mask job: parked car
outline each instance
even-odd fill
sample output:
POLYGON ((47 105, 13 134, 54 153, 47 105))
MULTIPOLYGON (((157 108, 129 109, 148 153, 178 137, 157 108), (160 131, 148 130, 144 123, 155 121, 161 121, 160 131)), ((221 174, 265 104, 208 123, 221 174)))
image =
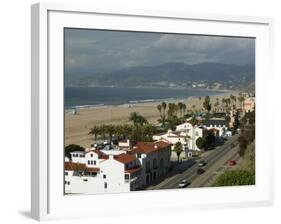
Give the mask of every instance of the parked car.
POLYGON ((179 188, 183 188, 187 187, 190 183, 185 179, 181 181, 178 185, 179 188))
POLYGON ((206 165, 207 164, 206 161, 202 160, 198 162, 200 163, 198 164, 200 168, 201 167, 202 167, 206 165))
POLYGON ((204 169, 200 168, 197 169, 197 174, 200 175, 204 173, 206 171, 204 169))
POLYGON ((228 163, 229 166, 235 166, 237 164, 235 160, 230 160, 228 163))

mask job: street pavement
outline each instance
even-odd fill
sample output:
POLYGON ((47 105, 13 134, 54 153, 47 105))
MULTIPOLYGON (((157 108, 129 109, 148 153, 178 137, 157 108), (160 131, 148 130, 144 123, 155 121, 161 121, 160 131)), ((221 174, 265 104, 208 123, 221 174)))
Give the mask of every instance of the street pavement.
POLYGON ((224 144, 202 154, 199 159, 193 159, 184 161, 174 168, 167 176, 164 180, 159 183, 154 185, 147 188, 147 190, 160 189, 173 189, 178 188, 178 184, 184 179, 191 183, 188 187, 199 187, 210 186, 213 179, 219 172, 216 171, 223 172, 226 167, 228 161, 234 159, 238 159, 237 148, 238 146, 233 147, 233 144, 238 145, 238 134, 229 138, 224 144), (206 171, 201 175, 197 174, 197 169, 199 168, 198 161, 205 160, 208 163, 202 168, 206 171))

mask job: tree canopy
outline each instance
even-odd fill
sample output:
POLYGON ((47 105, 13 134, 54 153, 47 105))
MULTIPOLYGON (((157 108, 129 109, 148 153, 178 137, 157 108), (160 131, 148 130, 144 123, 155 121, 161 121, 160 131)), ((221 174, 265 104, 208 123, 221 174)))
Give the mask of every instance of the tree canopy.
POLYGON ((70 153, 76 151, 83 151, 86 149, 82 147, 82 146, 74 144, 69 144, 71 145, 66 146, 64 152, 65 150, 65 156, 69 158, 70 160, 71 156, 70 153))
POLYGON ((243 185, 254 185, 255 183, 255 174, 252 172, 245 170, 231 170, 227 171, 218 178, 213 185, 214 186, 226 186, 243 185))

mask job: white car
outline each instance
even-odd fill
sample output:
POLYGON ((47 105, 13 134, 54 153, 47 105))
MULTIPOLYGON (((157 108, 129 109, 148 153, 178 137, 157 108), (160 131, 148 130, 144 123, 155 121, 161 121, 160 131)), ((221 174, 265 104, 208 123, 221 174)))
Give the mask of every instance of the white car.
POLYGON ((181 181, 178 186, 179 188, 183 188, 187 187, 190 183, 186 180, 185 179, 181 181))

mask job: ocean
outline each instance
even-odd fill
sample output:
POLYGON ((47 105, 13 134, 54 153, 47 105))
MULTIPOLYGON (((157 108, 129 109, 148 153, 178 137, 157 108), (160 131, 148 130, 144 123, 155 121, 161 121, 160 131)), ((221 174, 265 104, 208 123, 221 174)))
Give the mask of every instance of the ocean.
POLYGON ((64 101, 65 103, 65 109, 84 107, 97 107, 111 105, 115 105, 130 104, 146 102, 156 102, 166 100, 171 100, 175 99, 177 100, 186 99, 190 97, 212 95, 220 95, 225 94, 225 92, 210 90, 200 90, 186 89, 164 88, 139 88, 117 87, 65 87, 65 97, 64 101))

